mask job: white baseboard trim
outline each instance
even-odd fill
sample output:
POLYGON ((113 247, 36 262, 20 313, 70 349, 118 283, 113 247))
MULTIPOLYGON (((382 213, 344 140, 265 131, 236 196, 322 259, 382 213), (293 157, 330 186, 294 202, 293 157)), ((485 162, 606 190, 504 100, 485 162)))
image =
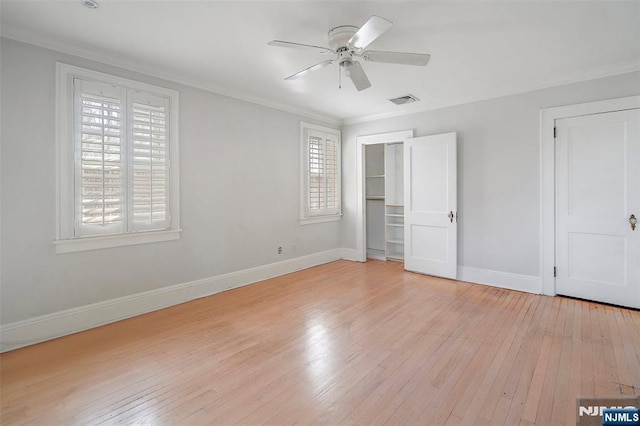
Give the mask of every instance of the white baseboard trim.
POLYGON ((362 257, 359 251, 355 249, 346 248, 342 248, 341 251, 341 258, 345 260, 360 262, 362 262, 366 261, 366 259, 362 259, 362 257))
POLYGON ((542 294, 542 281, 540 277, 516 274, 470 267, 459 265, 457 271, 458 274, 457 279, 460 281, 475 283, 536 294, 542 294))
POLYGON ((5 352, 56 338, 175 305, 278 276, 338 260, 342 258, 342 248, 326 251, 244 270, 198 280, 87 305, 0 326, 0 352, 5 352))

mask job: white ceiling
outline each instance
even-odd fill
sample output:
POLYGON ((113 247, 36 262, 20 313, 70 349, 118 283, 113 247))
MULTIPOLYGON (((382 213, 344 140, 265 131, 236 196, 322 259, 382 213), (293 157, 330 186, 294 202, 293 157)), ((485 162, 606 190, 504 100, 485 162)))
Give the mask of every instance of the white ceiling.
POLYGON ((367 2, 359 1, 155 1, 98 0, 100 7, 94 10, 82 6, 79 0, 54 1, 1 0, 1 31, 5 36, 84 55, 96 59, 271 106, 349 122, 434 108, 640 69, 640 1, 424 1, 418 2, 396 1, 367 2), (269 40, 276 39, 325 46, 327 30, 340 25, 361 25, 374 13, 395 22, 393 27, 371 45, 371 49, 429 53, 433 56, 427 68, 374 63, 363 63, 373 87, 358 93, 348 79, 339 90, 337 66, 324 68, 298 80, 284 81, 284 77, 327 58, 313 52, 266 46, 269 40), (386 99, 411 93, 422 101, 411 105, 396 106, 386 99))

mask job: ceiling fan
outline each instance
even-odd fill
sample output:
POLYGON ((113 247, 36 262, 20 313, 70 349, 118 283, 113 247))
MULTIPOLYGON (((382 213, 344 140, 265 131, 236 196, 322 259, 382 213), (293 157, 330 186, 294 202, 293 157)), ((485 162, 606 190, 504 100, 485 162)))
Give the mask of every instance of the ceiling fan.
POLYGON ((360 58, 366 61, 373 62, 420 66, 426 66, 430 58, 429 54, 395 52, 368 50, 363 50, 393 25, 391 21, 374 15, 370 17, 362 27, 348 25, 335 27, 328 32, 328 47, 324 47, 277 40, 271 40, 267 45, 299 49, 313 50, 319 53, 335 56, 334 58, 320 62, 285 78, 285 80, 293 80, 304 76, 312 72, 338 62, 340 71, 345 70, 345 74, 350 77, 358 91, 369 88, 371 84, 360 63, 353 59, 360 58))

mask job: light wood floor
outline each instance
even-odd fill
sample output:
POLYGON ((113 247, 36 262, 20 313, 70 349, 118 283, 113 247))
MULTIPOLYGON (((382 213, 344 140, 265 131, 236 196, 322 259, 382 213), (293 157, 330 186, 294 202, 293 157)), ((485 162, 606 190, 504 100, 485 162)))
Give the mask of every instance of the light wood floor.
POLYGON ((553 298, 440 279, 404 272, 400 263, 373 261, 363 264, 339 261, 16 351, 0 355, 2 424, 68 425, 73 424, 146 424, 150 425, 243 424, 440 424, 575 425, 576 396, 640 396, 640 312, 558 297, 553 298))

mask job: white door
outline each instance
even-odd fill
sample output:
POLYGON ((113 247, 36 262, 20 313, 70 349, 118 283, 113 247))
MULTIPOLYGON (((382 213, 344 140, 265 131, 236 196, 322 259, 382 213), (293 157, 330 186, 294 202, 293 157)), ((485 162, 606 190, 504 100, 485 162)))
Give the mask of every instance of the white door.
POLYGON ((560 294, 631 307, 640 308, 640 225, 633 231, 630 221, 631 214, 640 217, 640 109, 636 109, 556 120, 556 292, 560 294))
POLYGON ((456 133, 445 134, 406 139, 404 145, 405 259, 405 269, 416 272, 455 279, 457 275, 457 184, 456 133))

